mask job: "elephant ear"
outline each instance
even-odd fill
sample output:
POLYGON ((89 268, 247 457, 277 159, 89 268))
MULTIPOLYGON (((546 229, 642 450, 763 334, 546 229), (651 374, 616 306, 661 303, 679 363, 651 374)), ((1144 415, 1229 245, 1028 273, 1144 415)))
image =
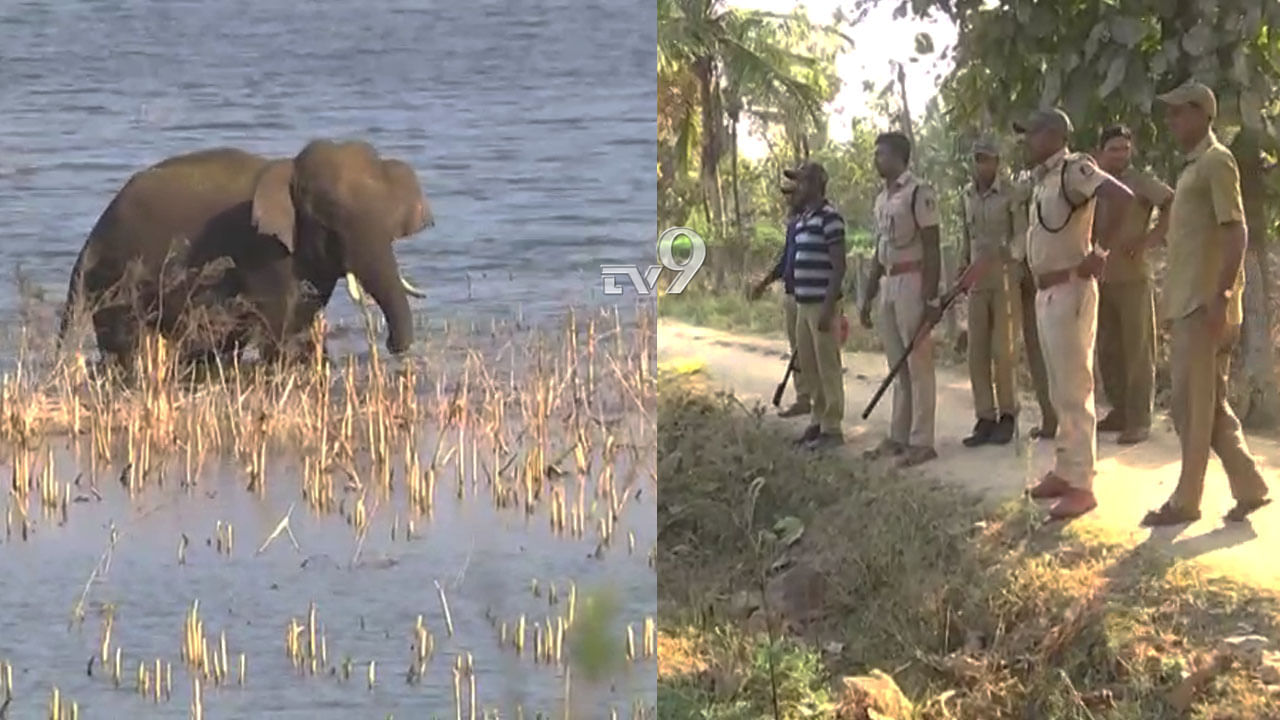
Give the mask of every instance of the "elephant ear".
POLYGON ((295 210, 291 194, 291 185, 293 174, 293 161, 285 159, 270 162, 260 171, 255 182, 252 212, 252 222, 260 233, 275 236, 290 254, 294 252, 295 210))
POLYGON ((397 238, 409 237, 418 233, 425 229, 434 225, 434 217, 429 204, 422 190, 415 172, 408 164, 399 160, 389 159, 383 161, 384 169, 392 190, 392 194, 401 209, 394 229, 397 238))

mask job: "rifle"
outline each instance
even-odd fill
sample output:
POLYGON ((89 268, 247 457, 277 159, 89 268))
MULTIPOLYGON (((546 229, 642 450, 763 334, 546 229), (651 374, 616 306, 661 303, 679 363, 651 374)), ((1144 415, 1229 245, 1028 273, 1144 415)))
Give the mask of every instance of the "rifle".
MULTIPOLYGON (((772 400, 772 404, 775 408, 780 406, 782 398, 789 380, 792 374, 796 369, 796 355, 793 351, 791 355, 782 380, 776 387, 772 400)), ((847 342, 850 328, 847 315, 842 314, 837 318, 839 334, 839 344, 842 349, 847 342)))
MULTIPOLYGON (((861 415, 862 419, 866 420, 896 377, 906 365, 909 357, 918 343, 931 332, 935 324, 922 319, 920 326, 903 354, 892 366, 888 375, 882 382, 861 415)), ((939 319, 943 316, 951 304, 962 294, 968 291, 986 271, 993 258, 989 256, 982 256, 967 267, 954 284, 941 298, 939 313, 939 319)))

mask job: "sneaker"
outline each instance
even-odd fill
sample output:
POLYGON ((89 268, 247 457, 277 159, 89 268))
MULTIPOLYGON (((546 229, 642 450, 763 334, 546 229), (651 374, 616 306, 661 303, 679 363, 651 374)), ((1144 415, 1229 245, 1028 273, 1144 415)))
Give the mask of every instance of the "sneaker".
POLYGON ((825 432, 821 432, 818 436, 806 443, 806 447, 810 450, 817 451, 838 447, 843 445, 845 441, 844 436, 842 432, 829 433, 825 432))
POLYGON ((813 425, 809 425, 801 436, 793 442, 797 445, 803 445, 808 443, 817 438, 821 432, 821 428, 820 425, 815 424, 813 425))
POLYGON ((800 400, 798 400, 786 408, 778 412, 778 417, 787 418, 811 414, 811 405, 808 399, 800 400))
POLYGON ((1112 410, 1101 420, 1097 423, 1096 428, 1097 432, 1120 432, 1125 430, 1125 424, 1123 419, 1116 410, 1112 410))
POLYGON ((977 447, 985 444, 989 442, 992 434, 996 427, 996 421, 980 418, 975 425, 971 435, 962 439, 962 444, 966 447, 977 447))
POLYGON ((995 423, 987 441, 989 444, 1000 445, 1005 445, 1012 441, 1014 433, 1016 421, 1015 417, 1011 414, 1005 413, 1000 416, 999 420, 995 423))

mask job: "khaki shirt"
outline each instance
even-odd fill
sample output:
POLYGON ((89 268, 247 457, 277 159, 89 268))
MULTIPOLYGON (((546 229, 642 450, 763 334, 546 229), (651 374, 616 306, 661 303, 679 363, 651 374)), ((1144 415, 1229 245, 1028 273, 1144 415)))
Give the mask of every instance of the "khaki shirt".
MULTIPOLYGON (((1162 303, 1165 318, 1170 320, 1185 317, 1203 305, 1216 292, 1223 258, 1217 235, 1220 225, 1231 222, 1245 223, 1238 170, 1234 157, 1211 133, 1188 155, 1175 187, 1168 234, 1167 274, 1162 303)), ((1245 283, 1242 269, 1235 282, 1235 291, 1226 311, 1228 324, 1240 324, 1242 320, 1241 294, 1245 283)))
MULTIPOLYGON (((981 192, 973 182, 966 188, 963 199, 964 223, 961 252, 963 260, 970 264, 979 257, 995 253, 1001 260, 1000 267, 1005 267, 1011 263, 1021 263, 1025 254, 1026 211, 1016 187, 1004 180, 997 178, 990 187, 981 192)), ((974 290, 995 290, 1004 288, 1004 274, 992 268, 975 286, 974 290)))
MULTIPOLYGON (((1115 241, 1124 243, 1135 242, 1140 243, 1145 242, 1145 236, 1149 229, 1154 208, 1162 206, 1172 198, 1173 190, 1163 182, 1147 173, 1131 166, 1115 178, 1133 192, 1134 199, 1122 226, 1122 236, 1115 241)), ((1103 282, 1132 282, 1152 278, 1152 272, 1144 251, 1140 248, 1133 257, 1117 251, 1108 255, 1103 275, 1103 282)))
POLYGON ((920 230, 939 225, 939 215, 935 191, 929 184, 919 181, 909 172, 904 172, 877 195, 874 204, 877 232, 877 259, 887 273, 892 266, 899 263, 923 260, 923 248, 920 238, 920 230), (914 208, 912 204, 913 194, 915 198, 914 208))
POLYGON ((1027 258, 1032 273, 1037 276, 1052 272, 1075 268, 1091 251, 1092 224, 1095 206, 1094 196, 1105 176, 1088 154, 1070 153, 1065 147, 1033 170, 1034 183, 1028 209, 1027 258), (1063 191, 1068 194, 1076 208, 1073 214, 1063 191))

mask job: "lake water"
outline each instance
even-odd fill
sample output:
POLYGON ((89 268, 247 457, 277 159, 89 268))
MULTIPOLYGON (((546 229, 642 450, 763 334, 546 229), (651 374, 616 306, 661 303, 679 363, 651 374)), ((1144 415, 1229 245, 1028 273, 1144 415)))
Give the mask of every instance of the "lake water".
MULTIPOLYGON (((32 331, 47 338, 77 253, 97 217, 131 174, 167 156, 227 144, 273 156, 290 156, 312 137, 356 137, 414 166, 434 207, 436 227, 396 245, 404 273, 427 290, 428 299, 412 301, 428 323, 453 327, 424 344, 458 353, 474 342, 485 352, 536 342, 513 324, 553 326, 568 306, 601 306, 601 263, 652 263, 654 250, 653 126, 655 11, 652 5, 581 0, 457 3, 372 0, 365 2, 67 0, 5 3, 0 9, 0 268, 0 324, 7 346, 20 316, 16 269, 45 296, 32 331), (454 334, 472 323, 487 337, 469 340, 454 334)), ((501 648, 491 619, 560 617, 571 579, 583 594, 606 587, 618 601, 607 631, 618 645, 626 623, 635 626, 656 613, 656 579, 646 560, 655 539, 652 484, 636 480, 641 493, 618 520, 618 537, 635 536, 634 554, 622 541, 597 558, 592 528, 578 541, 550 534, 544 508, 527 521, 522 511, 493 509, 483 486, 456 502, 451 480, 441 479, 434 515, 407 541, 404 512, 376 512, 356 567, 351 567, 353 532, 340 517, 308 513, 299 496, 297 457, 274 449, 269 462, 276 480, 262 498, 245 492, 242 467, 226 461, 209 469, 197 493, 158 489, 131 500, 109 476, 125 464, 119 456, 100 481, 101 501, 77 487, 68 524, 37 516, 38 498, 31 500, 35 533, 0 537, 0 660, 13 663, 16 692, 6 718, 42 718, 53 685, 79 703, 81 717, 187 717, 191 684, 178 659, 183 615, 197 597, 210 639, 226 629, 229 654, 248 653, 248 684, 205 689, 205 718, 363 718, 454 717, 450 666, 458 653, 473 653, 480 705, 562 717, 564 671, 501 648), (298 677, 284 656, 284 628, 290 616, 304 620, 311 600, 326 631, 330 666, 353 657, 352 679, 298 677), (97 650, 103 602, 116 606, 112 645, 124 647, 124 679, 116 690, 101 667, 85 668, 97 650), (173 663, 173 699, 156 705, 133 693, 139 659, 173 663), (436 640, 436 654, 422 683, 406 683, 414 619, 420 613, 436 640), (92 584, 83 625, 68 632, 67 621, 107 543, 112 523, 121 533, 109 572, 92 584), (258 558, 252 552, 294 502, 292 525, 302 551, 281 537, 258 558), (230 558, 207 546, 218 520, 234 523, 237 544, 230 558), (447 638, 433 579, 448 593, 456 635, 447 638), (177 564, 177 543, 183 533, 190 539, 184 565, 177 564), (366 689, 368 660, 377 660, 377 686, 366 689), (545 586, 555 582, 561 604, 549 606, 545 586)), ((604 687, 589 687, 575 675, 574 718, 629 717, 631 698, 653 702, 656 670, 651 659, 617 669, 604 687)), ((353 303, 337 292, 327 314, 333 325, 357 322, 353 303)), ((58 481, 69 482, 79 471, 58 441, 58 481)), ((362 351, 359 331, 337 336, 338 354, 362 351)), ((636 455, 637 477, 647 478, 654 468, 651 444, 636 455)), ((653 434, 642 416, 620 438, 653 434)), ((0 475, 8 479, 14 454, 2 449, 0 475)), ((427 373, 447 374, 440 361, 426 361, 427 373)), ((619 371, 598 359, 602 376, 619 371)))
MULTIPOLYGON (((437 225, 397 246, 403 270, 427 290, 428 299, 412 301, 430 317, 524 314, 530 320, 561 313, 565 304, 601 301, 600 263, 654 261, 656 187, 653 179, 656 15, 653 5, 597 0, 487 0, 461 4, 428 0, 310 1, 61 0, 4 3, 0 10, 0 211, 5 221, 0 266, 11 272, 18 264, 54 303, 63 302, 71 265, 96 219, 131 174, 165 157, 201 148, 232 145, 271 156, 293 156, 312 137, 351 137, 369 140, 384 154, 404 159, 416 169, 435 210, 437 225)), ((0 277, 0 319, 9 319, 17 302, 11 277, 0 277)), ((350 299, 338 292, 329 312, 337 320, 352 313, 350 299)))

